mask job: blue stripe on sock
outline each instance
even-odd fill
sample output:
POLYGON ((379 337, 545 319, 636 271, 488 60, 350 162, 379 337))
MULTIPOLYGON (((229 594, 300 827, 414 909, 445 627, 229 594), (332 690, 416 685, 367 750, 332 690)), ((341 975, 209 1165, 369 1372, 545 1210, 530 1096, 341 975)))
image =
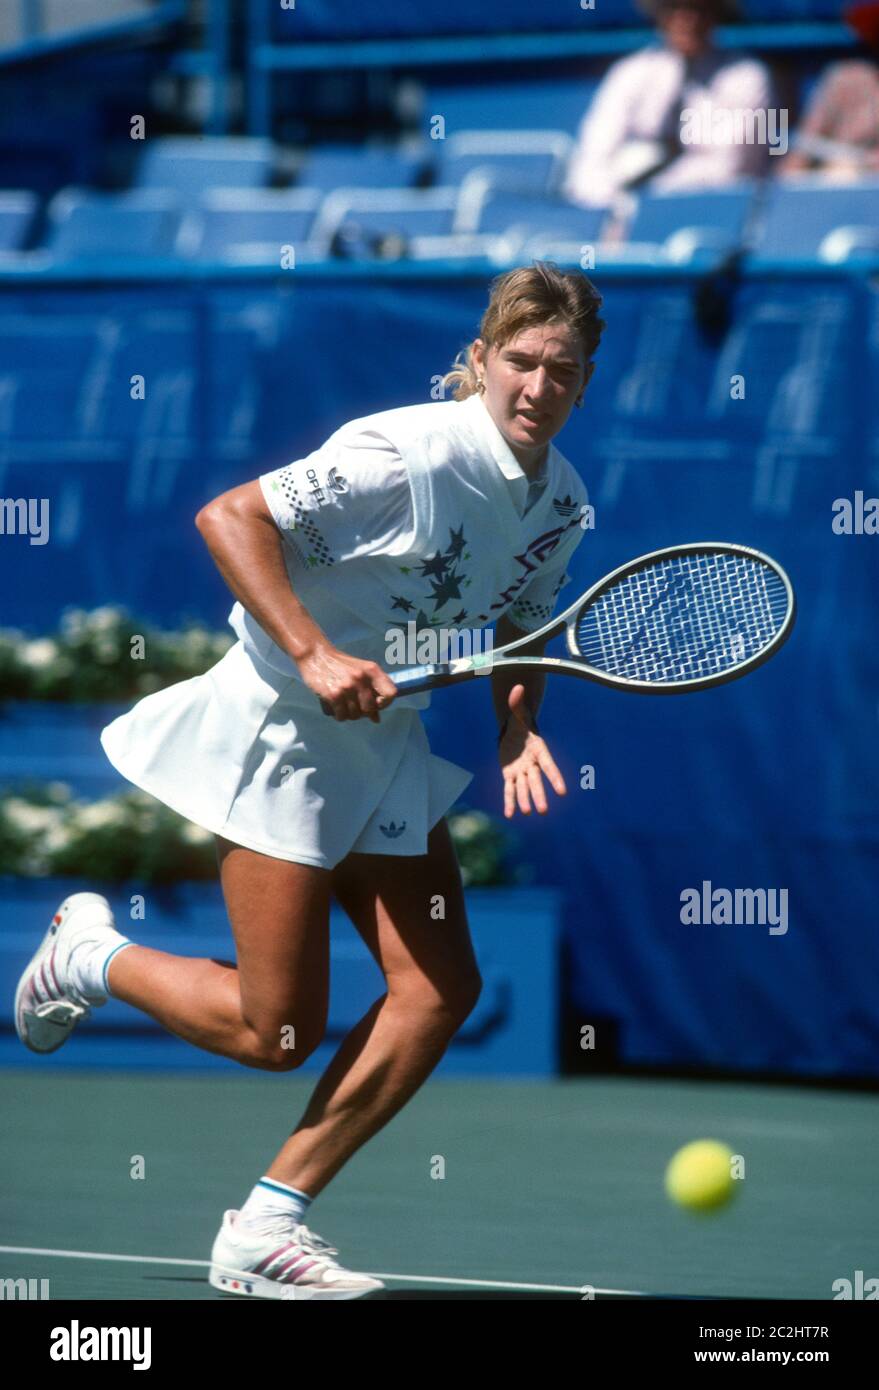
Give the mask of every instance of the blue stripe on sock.
POLYGON ((308 1194, 297 1189, 280 1184, 278 1181, 263 1177, 258 1181, 257 1186, 263 1187, 286 1196, 295 1196, 311 1203, 312 1199, 308 1194))
POLYGON ((127 946, 137 944, 131 941, 125 941, 117 946, 110 954, 104 964, 102 975, 103 984, 105 993, 110 994, 107 971, 110 963, 116 954, 127 946))

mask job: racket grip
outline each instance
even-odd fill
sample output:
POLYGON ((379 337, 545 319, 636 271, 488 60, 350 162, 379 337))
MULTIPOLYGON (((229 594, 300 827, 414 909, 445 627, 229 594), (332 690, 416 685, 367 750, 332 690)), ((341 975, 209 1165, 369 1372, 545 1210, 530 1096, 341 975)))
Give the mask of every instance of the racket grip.
MULTIPOLYGON (((487 674, 491 669, 490 661, 480 659, 479 663, 475 658, 472 663, 468 660, 461 660, 442 664, 419 666, 396 671, 393 678, 400 694, 413 694, 443 686, 481 674, 487 674)), ((319 702, 325 714, 332 715, 333 709, 322 697, 319 702)))
POLYGON ((452 662, 414 667, 395 672, 393 678, 401 693, 410 694, 430 690, 456 682, 482 672, 476 666, 471 669, 469 660, 457 660, 452 662))

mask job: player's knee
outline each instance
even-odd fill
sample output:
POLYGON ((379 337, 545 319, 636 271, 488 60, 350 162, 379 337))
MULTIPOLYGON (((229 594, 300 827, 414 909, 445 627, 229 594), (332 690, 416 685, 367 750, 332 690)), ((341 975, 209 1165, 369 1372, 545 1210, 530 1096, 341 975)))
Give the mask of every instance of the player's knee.
POLYGON ((313 1049, 307 1051, 303 1049, 296 1050, 292 1049, 282 1050, 267 1048, 259 1050, 254 1064, 260 1069, 273 1072, 287 1072, 295 1070, 305 1062, 313 1049))
POLYGON ((268 1036, 255 1035, 252 1040, 250 1050, 250 1064, 260 1069, 276 1072, 285 1072, 297 1069, 310 1057, 322 1039, 315 1035, 307 1035, 302 1031, 291 1028, 268 1036))
POLYGON ((418 1000, 418 1012, 426 1020, 431 1019, 431 1026, 435 1027, 438 1019, 448 1024, 449 1032, 454 1033, 474 1010, 482 991, 483 985, 481 976, 477 973, 457 977, 453 984, 447 984, 436 997, 432 989, 425 992, 418 1000))

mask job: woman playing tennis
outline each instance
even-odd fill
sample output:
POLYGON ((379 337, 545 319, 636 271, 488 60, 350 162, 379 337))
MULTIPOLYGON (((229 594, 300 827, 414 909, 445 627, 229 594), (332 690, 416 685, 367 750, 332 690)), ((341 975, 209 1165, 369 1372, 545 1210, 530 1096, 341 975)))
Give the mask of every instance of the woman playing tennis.
MULTIPOLYGON (((86 892, 66 898, 18 985, 15 1020, 20 1039, 35 1052, 53 1052, 110 994, 145 1012, 178 1037, 247 1066, 278 1072, 297 1068, 323 1040, 328 1011, 330 902, 336 896, 385 975, 387 990, 344 1039, 294 1130, 239 1209, 227 1211, 213 1247, 209 1282, 224 1291, 269 1298, 352 1299, 382 1286, 378 1280, 342 1268, 335 1249, 305 1226, 306 1210, 348 1159, 394 1116, 431 1074, 480 995, 481 982, 468 927, 460 874, 445 817, 472 775, 431 753, 419 712, 429 704, 429 693, 398 694, 385 660, 389 633, 408 627, 477 630, 496 622, 496 646, 540 627, 551 616, 573 551, 583 536, 584 483, 551 441, 583 399, 601 334, 600 299, 587 277, 540 262, 497 277, 476 339, 443 380, 454 398, 388 410, 343 424, 316 452, 215 498, 195 521, 236 601, 229 620, 239 640, 208 673, 146 697, 102 732, 103 749, 123 776, 214 835, 238 965, 181 957, 137 944, 118 932, 106 898, 86 892), (429 911, 438 894, 445 900, 441 925, 429 911)), ((535 721, 546 678, 537 670, 517 679, 499 670, 492 675, 506 816, 548 810, 543 778, 561 795, 566 786, 535 721)))

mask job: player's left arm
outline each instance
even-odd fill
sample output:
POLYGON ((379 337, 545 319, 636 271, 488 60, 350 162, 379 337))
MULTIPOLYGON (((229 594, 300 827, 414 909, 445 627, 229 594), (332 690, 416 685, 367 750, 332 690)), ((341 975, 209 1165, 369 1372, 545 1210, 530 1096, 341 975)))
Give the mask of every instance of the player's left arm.
MULTIPOLYGON (((530 727, 534 727, 545 690, 546 673, 536 667, 532 670, 516 670, 500 669, 492 673, 492 697, 500 731, 506 722, 508 727, 514 720, 510 717, 509 696, 515 685, 522 685, 525 691, 523 712, 530 727)), ((527 630, 518 627, 505 613, 497 621, 494 636, 494 646, 498 648, 528 636, 527 630)), ((546 644, 544 640, 528 648, 528 655, 542 656, 546 644)))
MULTIPOLYGON (((543 697, 546 675, 539 667, 510 670, 499 666, 492 674, 493 701, 503 734, 498 745, 504 781, 504 813, 507 818, 514 816, 516 804, 524 814, 529 814, 533 804, 542 815, 548 810, 543 774, 557 793, 566 794, 564 780, 542 736, 535 731, 535 719, 543 697)), ((497 622, 495 640, 496 647, 538 631, 552 619, 561 589, 572 580, 567 567, 585 532, 575 519, 563 532, 555 550, 497 622)), ((580 498, 585 503, 587 495, 581 480, 572 474, 563 485, 563 492, 572 516, 578 519, 583 513, 580 498)), ((543 656, 546 638, 532 642, 526 649, 528 655, 543 656)))
MULTIPOLYGON (((492 694, 499 725, 504 731, 499 743, 498 750, 504 781, 504 814, 507 819, 513 817, 517 804, 522 814, 530 814, 533 802, 539 813, 545 814, 548 808, 542 773, 546 776, 556 792, 563 795, 567 792, 564 780, 542 736, 535 732, 537 712, 542 701, 546 678, 545 671, 535 668, 521 671, 499 669, 492 673, 492 694)), ((499 647, 528 634, 504 615, 497 621, 494 644, 499 647)), ((529 647, 529 655, 542 655, 546 640, 529 647)))

